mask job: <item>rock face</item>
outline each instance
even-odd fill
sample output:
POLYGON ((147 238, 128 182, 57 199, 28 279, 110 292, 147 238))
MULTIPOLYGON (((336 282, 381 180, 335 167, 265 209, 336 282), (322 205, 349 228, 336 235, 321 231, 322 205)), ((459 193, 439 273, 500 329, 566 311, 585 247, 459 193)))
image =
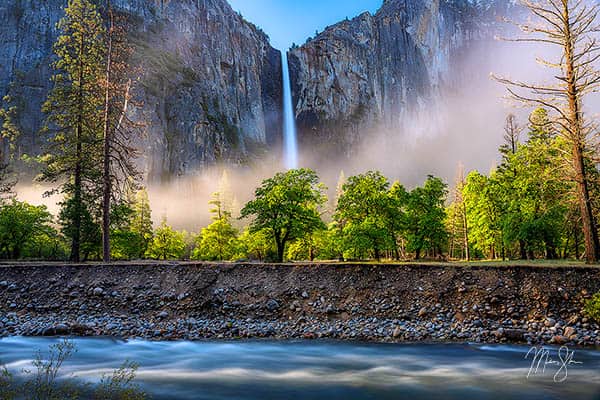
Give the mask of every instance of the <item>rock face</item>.
MULTIPOLYGON (((261 152, 267 146, 280 140, 282 127, 282 95, 281 54, 270 46, 267 36, 232 10, 226 0, 115 0, 113 5, 127 15, 132 26, 131 39, 136 48, 136 63, 143 70, 137 92, 141 107, 134 112, 134 119, 144 124, 145 136, 143 144, 146 170, 152 180, 193 171, 204 165, 221 161, 236 163, 261 152)), ((38 153, 42 144, 39 131, 44 119, 41 106, 51 85, 52 46, 58 34, 56 24, 64 14, 65 0, 5 0, 0 5, 0 60, 0 97, 9 93, 18 109, 18 120, 23 132, 18 148, 25 153, 38 153)))
POLYGON ((461 68, 461 62, 470 49, 492 38, 500 16, 512 11, 512 3, 508 0, 494 0, 478 2, 466 0, 386 0, 375 16, 367 12, 355 18, 335 24, 302 46, 292 49, 289 54, 294 104, 301 142, 313 144, 331 154, 342 151, 347 155, 374 128, 399 129, 412 112, 418 111, 437 93, 451 89, 462 81, 470 72, 461 68))

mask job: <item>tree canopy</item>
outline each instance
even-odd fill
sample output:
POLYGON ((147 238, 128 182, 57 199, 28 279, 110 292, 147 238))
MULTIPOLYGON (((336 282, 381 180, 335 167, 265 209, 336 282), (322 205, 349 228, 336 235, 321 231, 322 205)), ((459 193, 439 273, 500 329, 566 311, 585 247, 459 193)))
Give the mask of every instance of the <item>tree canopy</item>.
POLYGON ((314 171, 307 169, 293 169, 283 173, 277 173, 274 177, 264 180, 261 186, 255 190, 255 199, 247 203, 241 211, 241 218, 253 217, 249 227, 252 232, 267 230, 273 238, 277 247, 277 261, 282 262, 285 251, 285 246, 289 241, 300 238, 324 227, 319 208, 325 203, 324 186, 320 183, 317 175, 314 171))

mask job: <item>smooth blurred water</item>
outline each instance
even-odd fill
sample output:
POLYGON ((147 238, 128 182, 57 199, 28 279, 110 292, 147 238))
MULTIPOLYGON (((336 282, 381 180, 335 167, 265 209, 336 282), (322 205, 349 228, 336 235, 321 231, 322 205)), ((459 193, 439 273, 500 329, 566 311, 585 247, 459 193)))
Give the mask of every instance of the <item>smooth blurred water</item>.
MULTIPOLYGON (((600 351, 574 349, 574 360, 583 363, 569 366, 567 381, 555 384, 552 377, 557 367, 548 366, 545 374, 526 378, 531 362, 524 359, 529 347, 499 345, 495 346, 422 344, 368 344, 310 341, 291 342, 251 341, 229 342, 175 342, 121 341, 109 339, 74 339, 78 351, 65 365, 63 372, 91 381, 116 368, 127 358, 140 364, 137 381, 156 399, 342 399, 528 399, 600 399, 600 351)), ((0 340, 0 359, 13 371, 19 371, 28 365, 38 349, 43 351, 60 339, 30 338, 8 338, 0 340)), ((557 349, 549 348, 553 357, 557 349)))
POLYGON ((287 54, 286 50, 281 51, 282 57, 282 70, 283 84, 284 106, 284 161, 286 168, 293 169, 298 167, 298 158, 297 139, 295 118, 295 114, 293 108, 291 86, 287 54))

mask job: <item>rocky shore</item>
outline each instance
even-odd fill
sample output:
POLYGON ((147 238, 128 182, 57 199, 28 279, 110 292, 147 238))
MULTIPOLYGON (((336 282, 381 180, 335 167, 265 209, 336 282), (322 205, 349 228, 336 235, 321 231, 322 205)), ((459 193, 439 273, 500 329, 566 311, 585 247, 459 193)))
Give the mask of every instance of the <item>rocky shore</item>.
POLYGON ((389 265, 326 264, 302 265, 224 264, 179 263, 175 264, 129 263, 112 265, 59 265, 21 264, 0 266, 0 336, 34 336, 49 335, 110 336, 158 340, 248 338, 310 339, 319 338, 387 342, 405 341, 558 344, 600 346, 600 326, 582 315, 583 302, 600 289, 600 268, 580 266, 564 267, 511 266, 389 265))

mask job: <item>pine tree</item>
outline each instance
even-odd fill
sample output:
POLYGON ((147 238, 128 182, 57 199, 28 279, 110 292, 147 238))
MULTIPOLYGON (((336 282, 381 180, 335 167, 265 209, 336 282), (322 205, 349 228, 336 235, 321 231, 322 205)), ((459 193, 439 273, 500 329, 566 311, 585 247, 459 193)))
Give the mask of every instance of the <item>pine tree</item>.
POLYGON ((80 260, 83 220, 92 214, 90 209, 98 200, 97 184, 101 176, 99 155, 103 153, 99 145, 102 110, 102 95, 99 83, 102 78, 105 51, 103 39, 105 33, 101 17, 96 6, 88 0, 70 0, 65 11, 65 15, 58 25, 61 34, 54 45, 54 51, 58 59, 54 64, 55 74, 53 78, 54 87, 50 92, 43 108, 48 116, 47 129, 52 131, 54 135, 50 141, 46 154, 42 157, 45 167, 40 177, 41 181, 56 182, 63 182, 58 190, 66 195, 67 199, 63 204, 63 220, 71 234, 71 260, 76 262, 80 260))
POLYGON ((0 127, 0 197, 4 194, 9 193, 16 182, 15 178, 11 176, 10 164, 15 161, 16 156, 15 152, 16 148, 15 144, 21 133, 19 128, 15 122, 17 107, 13 105, 10 96, 5 96, 2 101, 7 105, 6 108, 0 108, 0 119, 3 123, 0 127))

